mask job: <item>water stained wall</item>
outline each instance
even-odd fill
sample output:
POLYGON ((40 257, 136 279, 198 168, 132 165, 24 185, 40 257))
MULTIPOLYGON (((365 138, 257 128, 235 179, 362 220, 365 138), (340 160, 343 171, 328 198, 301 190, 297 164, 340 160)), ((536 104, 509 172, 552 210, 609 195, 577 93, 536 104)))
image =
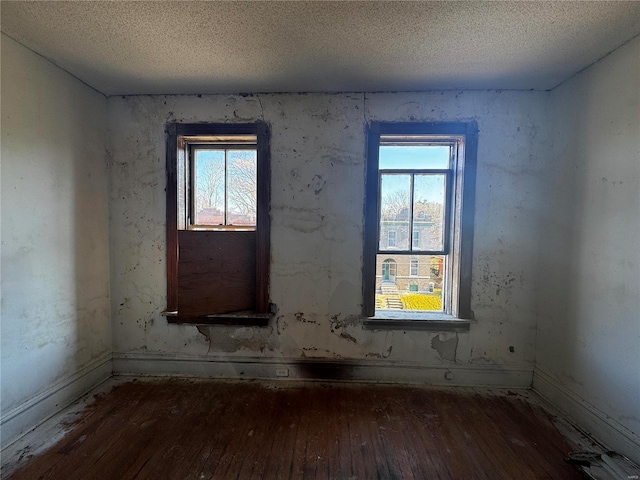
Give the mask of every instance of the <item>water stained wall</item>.
POLYGON ((206 96, 144 96, 110 97, 108 101, 111 190, 110 194, 113 326, 115 355, 163 355, 216 359, 221 358, 366 360, 442 366, 458 364, 533 369, 536 320, 537 260, 539 234, 540 184, 544 179, 541 139, 548 96, 545 92, 495 92, 472 92, 214 95, 206 96), (362 270, 366 128, 369 121, 471 121, 479 123, 479 139, 472 300, 476 321, 466 333, 389 330, 367 330, 362 327, 362 270), (268 327, 169 325, 160 313, 165 307, 165 123, 170 122, 250 122, 259 120, 269 123, 271 131, 271 272, 270 299, 278 308, 268 327))

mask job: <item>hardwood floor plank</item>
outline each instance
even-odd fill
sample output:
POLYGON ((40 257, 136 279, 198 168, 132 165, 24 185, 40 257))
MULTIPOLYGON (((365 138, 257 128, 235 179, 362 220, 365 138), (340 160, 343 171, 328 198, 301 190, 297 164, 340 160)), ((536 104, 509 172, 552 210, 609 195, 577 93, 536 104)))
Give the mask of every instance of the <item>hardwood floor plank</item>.
MULTIPOLYGON (((126 434, 120 435, 111 443, 110 447, 94 464, 92 469, 82 473, 82 478, 116 478, 120 479, 139 478, 142 474, 141 469, 145 467, 152 468, 156 465, 145 458, 145 454, 161 455, 166 455, 166 450, 174 450, 173 436, 179 431, 182 425, 178 420, 184 421, 191 410, 189 388, 187 383, 173 385, 169 388, 152 388, 153 394, 144 404, 140 404, 129 418, 126 434)), ((197 385, 192 385, 191 389, 197 389, 197 385)), ((141 383, 138 388, 146 388, 141 383)))
POLYGON ((496 399, 497 401, 487 403, 485 410, 486 414, 499 425, 503 437, 510 442, 512 448, 518 455, 528 455, 531 461, 527 463, 537 478, 578 479, 583 478, 578 470, 568 464, 557 465, 550 460, 558 451, 568 453, 572 449, 563 437, 557 434, 548 414, 539 409, 535 409, 522 399, 516 399, 512 401, 505 399, 496 399), (510 421, 504 422, 499 420, 505 417, 510 421))
MULTIPOLYGON (((383 449, 387 454, 387 459, 391 458, 395 459, 395 464, 401 478, 406 479, 420 478, 420 476, 416 476, 415 465, 412 465, 411 458, 416 456, 418 452, 412 449, 402 437, 401 426, 401 420, 404 414, 404 408, 398 408, 402 401, 402 395, 392 390, 383 391, 385 411, 382 417, 379 417, 380 427, 384 434, 381 438, 383 449)), ((393 474, 393 466, 390 466, 390 470, 393 474)))
POLYGON ((336 441, 338 452, 338 471, 340 478, 351 478, 355 476, 355 472, 353 464, 351 445, 349 421, 349 416, 350 412, 354 407, 353 403, 348 401, 348 395, 344 388, 338 389, 332 406, 333 411, 337 413, 337 418, 335 423, 336 427, 336 441))
POLYGON ((383 439, 386 432, 381 429, 385 429, 384 425, 387 414, 388 415, 384 400, 385 396, 383 390, 375 390, 372 392, 373 398, 372 405, 370 409, 367 423, 374 456, 372 460, 376 466, 376 478, 389 479, 397 479, 402 478, 395 454, 388 455, 385 449, 383 439))
MULTIPOLYGON (((221 428, 226 428, 230 430, 227 444, 221 455, 211 478, 221 479, 228 478, 237 478, 245 460, 245 456, 248 451, 247 444, 253 434, 255 426, 258 422, 263 413, 261 409, 262 399, 256 400, 256 392, 252 392, 249 398, 246 399, 239 413, 239 418, 229 418, 225 425, 221 425, 221 428)), ((228 401, 236 401, 231 396, 228 401)))
POLYGON ((309 419, 304 459, 302 467, 302 479, 306 480, 319 478, 323 477, 317 477, 318 471, 322 469, 322 436, 324 423, 329 420, 324 417, 320 404, 321 404, 324 385, 320 385, 315 388, 315 395, 312 396, 311 401, 308 405, 308 410, 307 414, 309 419))
MULTIPOLYGON (((25 478, 56 478, 57 474, 61 479, 69 463, 64 461, 68 458, 68 453, 71 445, 76 445, 84 439, 90 430, 98 431, 105 427, 106 422, 113 423, 119 412, 123 411, 128 408, 129 403, 132 399, 123 394, 120 401, 114 404, 106 405, 101 405, 102 408, 96 408, 96 404, 91 405, 85 410, 83 416, 67 427, 73 428, 73 432, 60 440, 56 446, 55 452, 52 451, 48 452, 47 462, 32 462, 26 466, 21 471, 25 478), (95 422, 90 425, 91 421, 95 422)), ((87 455, 83 453, 74 453, 78 456, 87 455)))
POLYGON ((365 451, 364 439, 362 438, 360 416, 359 410, 363 407, 359 401, 360 397, 354 393, 343 399, 343 403, 347 412, 344 426, 349 440, 348 446, 351 459, 351 471, 352 475, 358 478, 374 478, 367 475, 367 466, 365 451))
POLYGON ((304 474, 304 470, 310 425, 310 416, 308 408, 312 401, 314 395, 312 388, 303 385, 299 391, 298 398, 298 407, 303 409, 296 433, 296 439, 294 445, 294 450, 292 458, 291 473, 289 478, 296 479, 302 478, 304 474))
POLYGON ((443 480, 449 480, 453 478, 452 471, 461 468, 457 464, 450 462, 449 455, 447 451, 449 447, 442 437, 442 417, 438 414, 436 401, 440 393, 436 391, 429 395, 419 389, 409 393, 407 397, 407 409, 408 415, 405 421, 408 428, 413 430, 415 442, 419 452, 422 452, 424 463, 420 462, 425 468, 424 474, 443 480))
POLYGON ((271 445, 268 456, 269 460, 259 472, 266 479, 270 478, 277 479, 287 479, 292 477, 295 454, 295 446, 302 416, 303 414, 304 405, 297 401, 294 395, 286 385, 282 390, 282 398, 273 414, 275 420, 273 429, 271 432, 271 445))
MULTIPOLYGON (((201 479, 208 479, 213 477, 218 466, 220 460, 229 443, 234 427, 231 422, 243 415, 247 404, 252 396, 250 389, 238 388, 219 388, 217 397, 222 404, 219 410, 208 415, 208 428, 202 430, 202 434, 205 438, 199 451, 198 459, 186 478, 201 479), (233 397, 233 401, 228 400, 233 397)), ((197 449, 197 443, 193 442, 197 449)))
POLYGON ((163 380, 124 383, 96 401, 74 422, 69 433, 53 447, 9 476, 13 480, 49 479, 54 480, 201 479, 440 479, 444 480, 553 479, 581 479, 578 470, 564 463, 563 458, 573 447, 556 430, 548 413, 521 396, 483 394, 466 390, 448 390, 411 386, 334 383, 163 380))
POLYGON ((484 405, 474 403, 468 396, 460 398, 450 398, 448 402, 452 415, 446 423, 448 427, 457 429, 458 434, 462 444, 461 451, 476 478, 496 479, 500 478, 505 479, 517 478, 522 479, 531 479, 527 472, 518 472, 517 477, 513 477, 505 466, 505 459, 508 459, 508 452, 504 451, 505 446, 495 446, 492 439, 487 440, 483 439, 483 431, 479 430, 477 425, 482 425, 482 430, 488 428, 484 423, 489 421, 485 414, 484 405))
POLYGON ((508 480, 515 478, 522 479, 533 479, 526 465, 520 462, 518 458, 511 449, 509 444, 503 439, 499 429, 485 414, 486 405, 484 401, 478 399, 474 397, 471 399, 466 399, 465 404, 469 406, 474 414, 469 416, 468 427, 467 431, 476 441, 479 447, 483 450, 486 457, 490 462, 495 473, 493 478, 508 480))
MULTIPOLYGON (((65 461, 58 468, 49 470, 42 478, 54 479, 63 478, 71 480, 91 478, 96 467, 105 457, 118 456, 118 446, 124 437, 128 440, 135 430, 130 428, 132 424, 145 422, 148 418, 143 406, 148 404, 154 394, 154 389, 139 388, 139 384, 126 384, 117 387, 117 392, 114 396, 108 395, 103 399, 106 404, 105 414, 100 416, 100 421, 96 424, 88 418, 80 431, 75 430, 69 440, 75 443, 74 438, 82 441, 70 453, 66 453, 67 447, 63 446, 58 451, 66 455, 65 461), (100 438, 102 442, 98 445, 88 440, 100 438)), ((99 399, 92 408, 99 409, 104 405, 99 399)), ((124 462, 127 458, 118 458, 118 462, 124 462)), ((108 471, 100 474, 110 475, 108 471)))
POLYGON ((354 389, 350 394, 350 402, 348 419, 349 439, 349 446, 351 451, 352 463, 352 473, 358 478, 370 479, 375 477, 375 466, 370 462, 371 452, 371 445, 368 439, 368 430, 364 424, 362 413, 363 409, 366 408, 367 394, 366 390, 362 389, 354 389))
POLYGON ((259 407, 261 418, 255 424, 247 443, 246 453, 242 467, 238 474, 238 478, 243 479, 253 479, 260 480, 268 477, 268 472, 271 471, 270 464, 274 459, 271 455, 272 446, 274 439, 274 434, 278 426, 286 416, 286 412, 281 409, 280 405, 287 393, 277 387, 263 388, 261 393, 262 399, 259 407))
POLYGON ((217 388, 203 388, 202 384, 184 385, 184 388, 174 393, 184 401, 171 404, 167 410, 157 412, 160 420, 170 422, 174 427, 158 433, 157 437, 146 445, 139 455, 139 461, 122 478, 151 479, 164 477, 169 478, 186 478, 190 472, 183 469, 186 464, 191 470, 199 467, 198 458, 201 450, 200 445, 207 445, 211 440, 212 426, 215 419, 222 418, 221 412, 226 402, 217 388), (172 421, 175 415, 180 417, 180 421, 172 421), (194 388, 193 392, 189 393, 189 388, 194 388))
MULTIPOLYGON (((200 474, 213 453, 215 448, 224 445, 227 435, 227 430, 219 427, 222 419, 235 416, 232 408, 238 404, 227 402, 225 389, 212 389, 212 393, 203 403, 203 410, 198 423, 190 431, 186 429, 180 438, 181 443, 189 446, 186 454, 182 460, 181 464, 189 468, 178 470, 172 466, 170 472, 175 474, 169 476, 176 476, 180 474, 183 479, 201 479, 200 474)), ((236 395, 236 399, 240 400, 240 395, 236 395)), ((207 396, 205 391, 203 397, 207 396)))

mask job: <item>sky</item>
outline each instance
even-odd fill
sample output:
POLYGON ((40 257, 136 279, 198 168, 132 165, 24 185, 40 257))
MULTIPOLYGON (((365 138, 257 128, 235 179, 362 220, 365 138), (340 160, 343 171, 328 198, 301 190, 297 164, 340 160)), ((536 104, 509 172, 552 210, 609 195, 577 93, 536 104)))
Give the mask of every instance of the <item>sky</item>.
MULTIPOLYGON (((447 169, 449 165, 450 146, 430 146, 380 146, 379 159, 379 169, 447 169)), ((444 176, 424 175, 416 176, 414 187, 414 197, 416 201, 421 200, 432 202, 443 203, 444 191, 444 176)), ((408 175, 385 175, 383 179, 382 192, 382 197, 404 189, 408 192, 410 183, 408 175)))
POLYGON ((437 146, 431 145, 429 146, 380 146, 379 155, 379 168, 382 169, 445 169, 449 167, 449 146, 437 146))

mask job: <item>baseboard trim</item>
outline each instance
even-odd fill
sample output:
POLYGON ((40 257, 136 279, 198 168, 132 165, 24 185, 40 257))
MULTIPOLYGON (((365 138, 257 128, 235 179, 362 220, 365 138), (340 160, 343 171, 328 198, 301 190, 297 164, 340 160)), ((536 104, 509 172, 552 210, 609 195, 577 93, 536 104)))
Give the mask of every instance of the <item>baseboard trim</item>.
POLYGON ((112 353, 109 352, 90 363, 73 374, 59 381, 39 394, 6 413, 0 417, 0 423, 1 439, 0 448, 4 449, 47 420, 112 376, 112 353))
POLYGON ((608 449, 612 450, 627 456, 635 462, 640 464, 640 437, 599 409, 557 381, 551 374, 536 366, 534 370, 533 383, 533 390, 565 414, 579 427, 608 449))
POLYGON ((396 383, 425 383, 433 385, 462 386, 482 386, 524 388, 530 388, 532 380, 533 366, 465 365, 454 364, 448 365, 422 365, 407 363, 386 362, 377 360, 338 360, 286 359, 197 357, 127 353, 114 353, 113 365, 114 375, 167 376, 229 378, 314 380, 383 382, 396 383), (444 377, 448 372, 453 376, 450 381, 444 377))

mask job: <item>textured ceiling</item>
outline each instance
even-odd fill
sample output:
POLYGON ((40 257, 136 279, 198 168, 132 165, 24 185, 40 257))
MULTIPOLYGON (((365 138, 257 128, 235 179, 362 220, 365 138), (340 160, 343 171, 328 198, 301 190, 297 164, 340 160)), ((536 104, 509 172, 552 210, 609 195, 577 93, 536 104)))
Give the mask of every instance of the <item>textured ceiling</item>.
POLYGON ((235 93, 248 92, 347 91, 383 91, 449 89, 550 89, 640 33, 640 1, 532 2, 331 2, 268 1, 256 2, 190 2, 103 1, 59 2, 1 1, 2 31, 105 94, 235 93))

